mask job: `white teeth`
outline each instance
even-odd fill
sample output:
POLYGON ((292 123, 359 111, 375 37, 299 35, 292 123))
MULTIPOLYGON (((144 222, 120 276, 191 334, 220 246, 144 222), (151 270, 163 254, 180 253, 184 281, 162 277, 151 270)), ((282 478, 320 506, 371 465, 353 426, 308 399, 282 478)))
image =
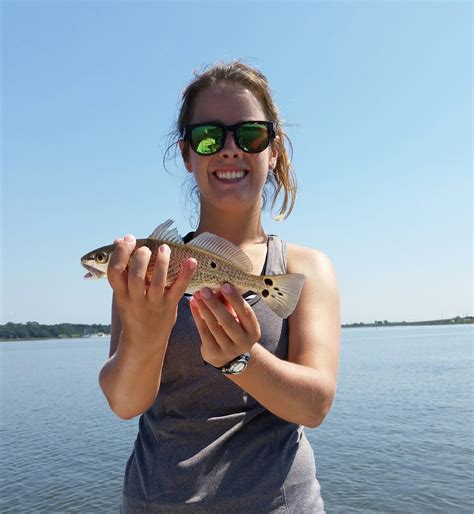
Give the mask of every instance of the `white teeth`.
POLYGON ((238 179, 243 178, 245 174, 245 170, 239 170, 237 171, 216 171, 216 174, 219 179, 227 180, 238 179))

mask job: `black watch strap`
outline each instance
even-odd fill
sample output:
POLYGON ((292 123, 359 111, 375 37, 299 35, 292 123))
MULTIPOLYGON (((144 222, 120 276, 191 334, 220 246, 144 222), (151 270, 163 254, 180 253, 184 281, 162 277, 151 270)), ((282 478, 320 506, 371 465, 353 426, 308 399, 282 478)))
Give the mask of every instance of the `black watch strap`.
POLYGON ((220 367, 215 368, 218 369, 224 374, 234 375, 242 373, 247 367, 250 359, 250 354, 251 353, 247 352, 237 357, 225 365, 220 367))

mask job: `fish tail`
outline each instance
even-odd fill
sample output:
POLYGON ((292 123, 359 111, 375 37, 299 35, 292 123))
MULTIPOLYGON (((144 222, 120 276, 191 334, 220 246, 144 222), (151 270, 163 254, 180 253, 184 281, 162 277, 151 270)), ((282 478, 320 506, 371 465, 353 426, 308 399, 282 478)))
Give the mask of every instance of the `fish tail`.
POLYGON ((273 275, 261 276, 262 282, 258 291, 256 291, 269 308, 282 318, 287 318, 294 310, 298 302, 305 278, 304 274, 284 274, 282 275, 273 275))

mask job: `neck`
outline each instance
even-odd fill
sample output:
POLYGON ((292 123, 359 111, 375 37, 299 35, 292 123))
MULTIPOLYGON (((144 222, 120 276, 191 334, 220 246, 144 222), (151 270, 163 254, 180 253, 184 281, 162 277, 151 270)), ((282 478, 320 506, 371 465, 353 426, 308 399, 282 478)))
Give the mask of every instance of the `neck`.
POLYGON ((260 209, 250 209, 246 211, 240 211, 229 212, 227 209, 225 212, 217 209, 201 206, 199 223, 194 235, 206 232, 211 232, 228 240, 238 246, 244 246, 266 242, 266 235, 261 223, 260 209))

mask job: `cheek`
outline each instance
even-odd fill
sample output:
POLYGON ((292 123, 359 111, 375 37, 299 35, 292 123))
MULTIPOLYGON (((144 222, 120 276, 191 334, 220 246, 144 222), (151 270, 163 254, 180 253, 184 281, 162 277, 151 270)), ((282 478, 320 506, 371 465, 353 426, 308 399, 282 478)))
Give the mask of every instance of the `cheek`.
POLYGON ((183 159, 184 161, 185 166, 188 172, 193 172, 200 169, 202 167, 201 164, 201 158, 197 157, 195 153, 190 150, 189 151, 186 159, 183 159))
POLYGON ((210 165, 211 157, 198 157, 200 156, 191 158, 188 162, 187 170, 194 175, 195 182, 199 184, 207 180, 208 170, 210 165))
POLYGON ((269 149, 266 149, 265 151, 259 154, 256 154, 252 157, 254 157, 254 163, 257 168, 265 171, 266 173, 272 166, 272 155, 269 149))

